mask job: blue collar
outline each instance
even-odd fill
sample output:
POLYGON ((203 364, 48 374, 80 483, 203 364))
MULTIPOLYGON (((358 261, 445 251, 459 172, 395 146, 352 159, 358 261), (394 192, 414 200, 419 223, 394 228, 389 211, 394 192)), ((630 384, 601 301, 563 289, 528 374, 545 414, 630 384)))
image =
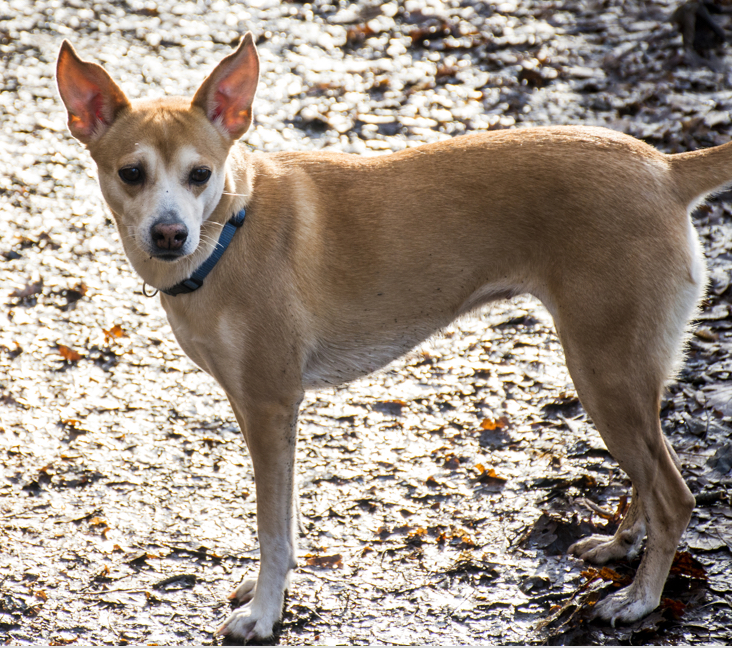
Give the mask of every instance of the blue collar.
POLYGON ((173 296, 194 292, 202 286, 204 278, 210 273, 220 259, 231 242, 236 231, 243 225, 246 214, 245 209, 241 209, 237 214, 233 215, 225 225, 221 233, 216 246, 213 252, 192 274, 189 278, 167 289, 163 289, 162 292, 168 295, 173 296))

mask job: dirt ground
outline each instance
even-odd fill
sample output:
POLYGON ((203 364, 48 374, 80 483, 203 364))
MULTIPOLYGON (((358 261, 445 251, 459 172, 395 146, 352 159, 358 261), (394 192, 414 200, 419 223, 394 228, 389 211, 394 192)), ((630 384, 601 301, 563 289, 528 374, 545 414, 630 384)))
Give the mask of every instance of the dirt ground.
MULTIPOLYGON (((708 20, 691 15, 689 48, 684 47, 674 1, 505 1, 293 2, 12 0, 0 2, 0 594, 0 640, 8 644, 217 644, 212 633, 229 612, 226 595, 244 574, 256 571, 255 492, 249 458, 222 391, 177 348, 157 299, 147 299, 126 261, 96 185, 92 162, 68 133, 52 75, 61 38, 69 38, 83 57, 103 63, 129 96, 190 93, 247 28, 257 35, 263 66, 254 127, 243 144, 259 150, 334 149, 363 155, 380 154, 470 131, 550 124, 601 124, 639 137, 668 153, 726 143, 732 129, 732 60, 708 20)), ((730 290, 732 210, 721 195, 693 216, 707 254, 712 281, 685 364, 663 402, 662 423, 683 461, 685 477, 699 501, 658 610, 634 626, 613 628, 587 619, 595 601, 633 576, 637 561, 594 570, 564 552, 574 540, 594 530, 613 531, 629 485, 578 404, 548 312, 527 296, 500 303, 463 320, 375 376, 308 396, 302 410, 298 457, 302 516, 301 561, 276 641, 285 644, 710 644, 732 640, 732 414, 730 290), (609 511, 592 512, 585 499, 609 511)), ((732 4, 718 1, 713 26, 730 30, 732 4)))

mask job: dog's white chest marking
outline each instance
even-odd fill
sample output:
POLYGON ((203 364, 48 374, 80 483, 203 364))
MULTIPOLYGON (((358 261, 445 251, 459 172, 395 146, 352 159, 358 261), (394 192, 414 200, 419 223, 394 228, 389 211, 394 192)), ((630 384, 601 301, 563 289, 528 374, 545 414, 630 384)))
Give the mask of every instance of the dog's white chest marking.
POLYGON ((242 368, 240 364, 232 360, 241 356, 241 348, 245 342, 241 331, 237 330, 237 335, 231 335, 235 328, 229 324, 223 314, 207 322, 205 327, 191 325, 190 317, 178 316, 170 306, 166 310, 174 335, 187 356, 199 367, 215 378, 225 389, 231 389, 231 385, 235 385, 242 368), (216 358, 221 356, 231 358, 231 362, 217 362, 216 358))

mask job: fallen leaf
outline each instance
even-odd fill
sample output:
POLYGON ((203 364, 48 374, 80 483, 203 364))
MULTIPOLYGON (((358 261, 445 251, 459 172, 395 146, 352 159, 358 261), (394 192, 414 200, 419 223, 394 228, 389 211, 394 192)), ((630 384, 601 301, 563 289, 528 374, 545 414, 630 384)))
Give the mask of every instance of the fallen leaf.
POLYGON ((123 337, 127 337, 127 335, 120 325, 115 325, 108 330, 102 328, 105 338, 105 343, 109 343, 110 340, 112 340, 123 337))
POLYGON ((443 544, 448 541, 458 541, 451 544, 456 544, 460 547, 466 549, 474 548, 476 544, 472 537, 465 530, 451 526, 450 531, 445 531, 439 534, 436 540, 438 544, 443 544))
POLYGON ((732 386, 723 384, 703 390, 707 399, 708 406, 724 416, 732 416, 732 386))
POLYGON ((410 531, 407 536, 407 542, 413 544, 422 544, 423 540, 427 534, 427 528, 420 527, 410 531))
POLYGON ((112 580, 108 577, 110 576, 110 571, 109 567, 105 565, 99 572, 94 575, 94 580, 102 582, 103 581, 107 581, 112 580))
POLYGON ((629 577, 620 575, 614 570, 608 567, 604 567, 597 569, 591 567, 586 570, 581 572, 581 576, 585 578, 587 584, 599 579, 612 583, 617 586, 623 586, 629 584, 633 580, 629 577))
POLYGON ((305 562, 307 566, 313 566, 331 569, 341 569, 343 566, 341 554, 325 555, 317 555, 307 554, 305 562))
POLYGON ((71 362, 75 362, 79 361, 83 356, 78 352, 65 345, 60 344, 56 347, 59 353, 66 361, 71 362))
POLYGON ((688 552, 676 552, 670 571, 671 574, 685 576, 693 579, 707 581, 708 579, 704 566, 688 552))
POLYGON ((663 609, 670 610, 674 618, 678 619, 682 616, 687 605, 680 601, 668 598, 662 598, 661 605, 663 609))
POLYGON ((632 578, 620 574, 608 567, 602 567, 598 573, 600 578, 604 580, 612 583, 617 586, 624 586, 629 584, 632 582, 632 578))
POLYGON ((507 417, 504 416, 494 420, 486 418, 482 420, 480 424, 480 428, 484 430, 490 430, 503 429, 508 426, 509 421, 507 417))
POLYGON ((479 474, 476 481, 486 484, 504 484, 508 479, 504 477, 498 476, 493 468, 487 468, 478 462, 475 467, 479 474))
POLYGON ((710 529, 709 523, 704 523, 688 529, 686 533, 687 546, 696 551, 715 551, 729 545, 725 534, 721 533, 713 524, 710 529))

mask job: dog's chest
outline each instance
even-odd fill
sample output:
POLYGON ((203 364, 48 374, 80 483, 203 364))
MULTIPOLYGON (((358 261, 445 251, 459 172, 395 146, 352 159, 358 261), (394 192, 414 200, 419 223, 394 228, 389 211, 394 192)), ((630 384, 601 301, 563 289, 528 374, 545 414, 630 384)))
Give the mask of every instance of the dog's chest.
MULTIPOLYGON (((242 333, 229 324, 222 314, 209 318, 192 317, 189 312, 178 312, 169 305, 166 310, 173 333, 181 348, 194 363, 213 377, 226 389, 230 389, 239 379, 240 360, 242 355, 241 350, 244 343, 242 333)), ((210 312, 210 309, 201 309, 205 312, 210 312)))

